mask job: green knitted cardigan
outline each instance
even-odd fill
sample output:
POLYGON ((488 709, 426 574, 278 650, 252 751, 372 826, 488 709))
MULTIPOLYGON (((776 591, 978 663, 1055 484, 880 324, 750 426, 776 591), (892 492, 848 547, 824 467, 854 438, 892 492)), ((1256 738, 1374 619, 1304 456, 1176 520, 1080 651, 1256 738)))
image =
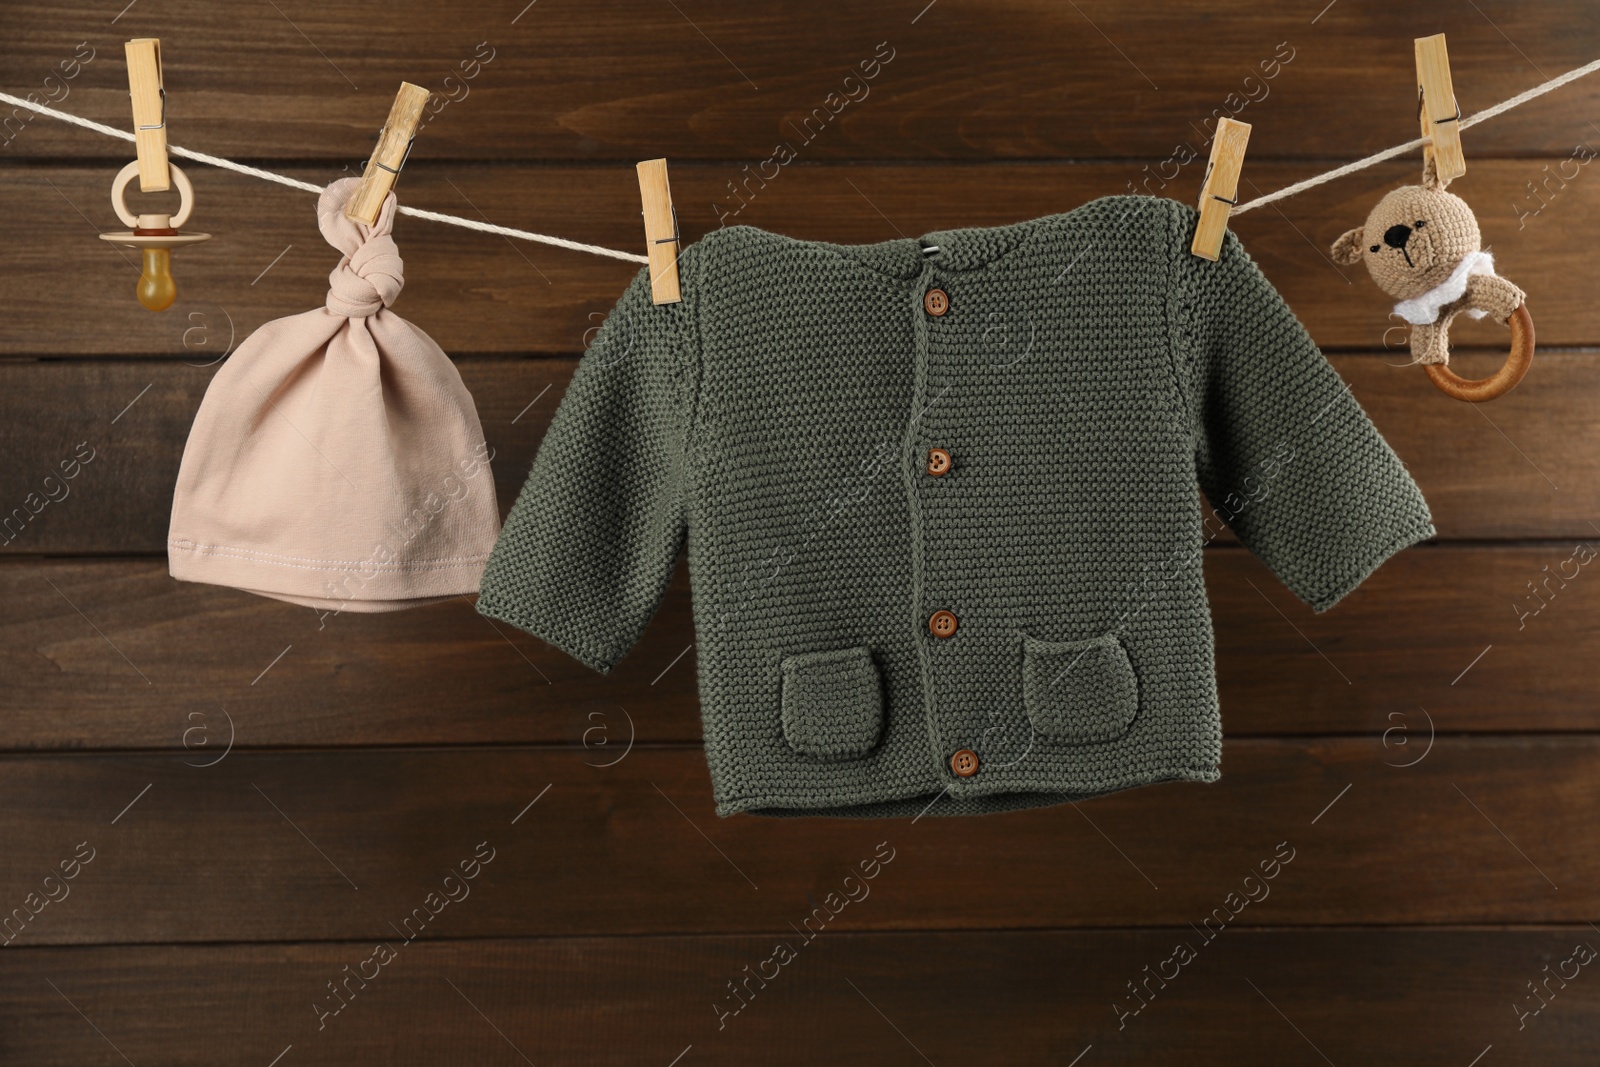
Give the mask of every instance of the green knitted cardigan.
POLYGON ((851 246, 795 239, 740 225, 715 231, 681 253, 682 302, 655 307, 641 269, 582 357, 484 573, 478 611, 520 627, 604 672, 639 640, 687 542, 705 749, 718 813, 844 816, 975 814, 1065 802, 1159 781, 1219 778, 1221 730, 1201 548, 1226 525, 1316 612, 1333 606, 1394 552, 1434 534, 1428 507, 1405 468, 1232 232, 1215 263, 1188 252, 1196 211, 1168 199, 1117 195, 1036 220, 851 246), (941 610, 955 616, 954 633, 937 637, 929 621, 941 610), (949 453, 948 471, 930 474, 931 449, 949 453))

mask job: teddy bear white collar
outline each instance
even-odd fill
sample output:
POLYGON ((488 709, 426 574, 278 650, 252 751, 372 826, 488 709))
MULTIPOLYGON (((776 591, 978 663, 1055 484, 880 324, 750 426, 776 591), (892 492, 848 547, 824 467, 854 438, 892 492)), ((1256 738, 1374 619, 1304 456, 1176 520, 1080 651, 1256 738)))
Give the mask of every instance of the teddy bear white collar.
MULTIPOLYGON (((1468 277, 1475 274, 1495 275, 1492 254, 1486 251, 1476 251, 1465 256, 1443 283, 1415 297, 1396 303, 1394 313, 1409 323, 1415 325, 1431 324, 1437 320, 1443 306, 1464 296, 1468 277)), ((1466 309, 1466 314, 1475 319, 1481 319, 1487 313, 1480 309, 1466 309)))

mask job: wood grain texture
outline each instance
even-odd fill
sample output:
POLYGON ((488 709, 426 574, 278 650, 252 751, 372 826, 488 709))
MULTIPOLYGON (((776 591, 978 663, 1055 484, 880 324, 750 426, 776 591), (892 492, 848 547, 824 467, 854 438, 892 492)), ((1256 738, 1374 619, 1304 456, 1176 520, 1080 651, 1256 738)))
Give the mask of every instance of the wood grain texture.
POLYGON ((345 210, 346 216, 370 226, 375 224, 398 173, 406 161, 419 123, 431 94, 425 88, 403 81, 376 144, 345 210))
POLYGON ((252 753, 208 754, 10 756, 0 777, 0 809, 9 812, 4 899, 10 909, 83 841, 96 851, 63 906, 46 906, 14 939, 15 945, 381 938, 482 841, 498 855, 477 886, 485 898, 450 919, 450 937, 756 932, 783 929, 887 840, 898 858, 875 886, 883 905, 841 917, 849 928, 902 930, 1196 923, 1283 841, 1296 855, 1272 898, 1237 921, 1253 925, 1544 923, 1585 921, 1600 905, 1600 856, 1593 847, 1592 814, 1600 803, 1600 736, 1439 737, 1425 755, 1387 751, 1376 739, 1240 740, 1225 745, 1222 780, 1210 785, 1173 783, 1131 790, 1080 804, 976 819, 858 820, 714 817, 704 756, 697 748, 636 747, 622 760, 577 748, 252 753))
MULTIPOLYGON (((174 255, 178 305, 157 316, 134 302, 137 261, 93 238, 115 224, 106 191, 134 146, 0 107, 0 207, 11 221, 0 359, 0 519, 60 491, 60 463, 92 448, 69 489, 0 540, 0 1064, 599 1064, 1190 1063, 1206 1065, 1591 1063, 1600 1058, 1600 1011, 1587 966, 1534 1017, 1530 986, 1599 938, 1599 606, 1579 550, 1600 540, 1594 269, 1597 75, 1464 133, 1467 174, 1451 186, 1475 208, 1500 272, 1527 291, 1542 348, 1520 387, 1484 408, 1446 400, 1411 366, 1387 300, 1361 269, 1335 268, 1325 253, 1390 187, 1417 179, 1420 152, 1230 222, 1423 486, 1443 539, 1395 557, 1336 609, 1316 617, 1230 538, 1205 553, 1227 742, 1221 782, 1136 789, 1078 805, 965 820, 716 819, 701 747, 688 581, 682 566, 644 640, 607 678, 457 602, 402 613, 331 618, 227 589, 172 582, 161 558, 173 482, 190 422, 217 361, 265 321, 320 306, 336 256, 317 233, 312 195, 190 164, 207 244, 174 255), (880 848, 895 858, 746 1008, 718 1023, 730 982, 758 966, 880 848), (400 955, 319 1030, 315 1005, 382 941, 400 955), (1200 951, 1136 1016, 1132 991, 1182 940, 1200 951), (463 901, 429 899, 481 841, 496 850, 463 901), (56 902, 44 877, 83 844, 95 852, 56 902), (1281 846, 1295 850, 1259 901, 1245 879, 1281 846), (1238 913, 1212 943, 1197 929, 1231 906, 1238 913)), ((634 163, 668 157, 685 241, 740 222, 805 239, 857 243, 1034 218, 1129 190, 1195 202, 1216 116, 1252 124, 1243 201, 1416 136, 1412 38, 1447 33, 1457 94, 1469 114, 1600 55, 1600 25, 1585 0, 1148 4, 914 0, 909 6, 715 0, 489 4, 16 0, 0 15, 0 88, 128 129, 123 40, 162 38, 172 143, 256 163, 319 184, 358 173, 402 79, 434 91, 397 193, 402 203, 643 253, 634 163)), ((637 268, 403 217, 396 224, 409 283, 396 308, 455 356, 484 416, 502 507, 510 505, 584 344, 637 268)), ((1482 377, 1504 356, 1505 329, 1461 324, 1457 370, 1482 377)))
MULTIPOLYGON (((0 381, 15 387, 9 396, 0 384, 0 447, 10 459, 0 471, 0 552, 165 552, 173 489, 194 416, 217 367, 217 361, 85 361, 0 364, 0 381), (63 479, 62 461, 82 460, 73 479, 63 479)), ((464 380, 473 393, 492 453, 491 467, 502 512, 509 508, 526 476, 538 443, 570 379, 575 360, 481 360, 463 363, 464 380)))
MULTIPOLYGON (((114 167, 85 165, 9 168, 0 187, 0 210, 13 220, 6 330, 0 334, 0 355, 133 354, 187 358, 224 351, 270 319, 322 306, 337 256, 316 230, 314 196, 196 165, 190 169, 200 206, 190 225, 214 233, 214 240, 173 255, 178 301, 167 313, 149 313, 132 299, 139 261, 93 238, 97 228, 117 225, 106 201, 114 167)), ((673 194, 686 243, 723 225, 748 224, 804 239, 864 244, 946 228, 999 225, 1069 210, 1096 197, 1138 191, 1194 203, 1204 169, 1205 154, 1176 173, 1140 163, 943 165, 791 164, 767 181, 746 177, 741 163, 671 163, 673 194)), ((638 268, 630 263, 400 217, 394 234, 406 262, 406 288, 394 307, 452 353, 578 353, 638 268)), ((1527 290, 1542 349, 1600 345, 1590 248, 1572 235, 1600 211, 1600 181, 1565 156, 1552 160, 1473 160, 1468 174, 1450 187, 1474 206, 1499 272, 1527 290)), ((1326 253, 1339 234, 1361 223, 1386 190, 1419 177, 1420 159, 1379 166, 1229 222, 1318 343, 1332 349, 1388 349, 1397 364, 1410 357, 1389 300, 1361 267, 1337 267, 1326 253)), ((538 167, 429 163, 414 153, 396 187, 399 203, 645 254, 633 165, 538 167)), ((1239 188, 1245 200, 1325 169, 1318 163, 1275 163, 1253 140, 1239 188)), ((1458 345, 1507 352, 1510 334, 1503 326, 1462 321, 1451 332, 1458 345)), ((294 177, 320 184, 359 172, 359 161, 346 167, 284 167, 294 177)), ((130 206, 176 200, 169 192, 133 200, 130 206)))
MULTIPOLYGON (((1578 946, 1600 946, 1600 937, 1586 924, 1527 931, 1471 930, 1264 931, 1228 928, 1208 943, 1187 926, 1141 930, 861 934, 826 928, 805 942, 780 922, 769 936, 475 941, 388 938, 395 956, 366 982, 346 979, 377 947, 368 941, 279 946, 97 948, 54 953, 12 948, 0 973, 0 994, 17 1019, 0 1033, 0 1056, 30 1067, 118 1062, 108 1040, 134 1062, 186 1067, 260 1067, 291 1046, 282 1063, 368 1067, 454 1063, 631 1065, 682 1064, 845 1065, 935 1064, 1066 1064, 1092 1046, 1082 1063, 1162 1063, 1181 1048, 1183 1063, 1209 1067, 1282 1067, 1287 1064, 1364 1063, 1381 1047, 1383 1062, 1426 1067, 1461 1067, 1493 1045, 1492 1062, 1579 1064, 1600 1056, 1600 1017, 1590 966, 1569 962, 1578 946), (344 1007, 320 1023, 315 1004, 336 1004, 325 983, 349 980, 344 1007), (1564 963, 1570 982, 1551 977, 1538 1015, 1517 1016, 1540 1006, 1525 983, 1543 980, 1564 963), (1151 978, 1182 941, 1197 949, 1191 962, 1151 978), (781 940, 795 949, 792 960, 751 979, 781 940), (725 982, 748 981, 744 1008, 724 1018, 715 1009, 738 1005, 725 982), (1120 1016, 1138 1005, 1126 983, 1149 981, 1138 1015, 1120 1016)), ((441 913, 439 926, 477 905, 475 895, 441 913)), ((874 892, 846 910, 887 908, 874 892)), ((877 879, 896 877, 893 863, 877 879)))
MULTIPOLYGON (((190 426, 215 369, 197 362, 76 360, 33 363, 0 362, 0 449, 9 459, 0 469, 0 553, 164 553, 172 494, 190 426), (91 456, 70 482, 61 480, 61 462, 91 456)), ((1544 354, 1519 388, 1490 405, 1468 405, 1438 394, 1418 367, 1398 367, 1376 354, 1332 356, 1333 363, 1423 489, 1442 539, 1591 538, 1600 535, 1600 425, 1591 416, 1600 398, 1594 355, 1544 354)), ((491 464, 502 511, 509 508, 525 479, 540 439, 565 390, 575 360, 463 359, 457 365, 475 398, 493 459, 491 464)), ((1485 375, 1500 357, 1468 354, 1455 361, 1464 374, 1485 375)))
MULTIPOLYGON (((28 561, 0 566, 0 601, 9 606, 0 639, 0 750, 170 749, 205 763, 233 740, 235 747, 550 744, 583 746, 595 764, 612 760, 632 742, 700 742, 688 575, 682 566, 643 640, 605 677, 528 635, 478 616, 465 601, 388 615, 344 615, 321 625, 315 612, 233 590, 172 581, 162 561, 28 561)), ((1357 734, 1373 740, 1392 762, 1407 762, 1440 733, 1600 731, 1600 589, 1564 542, 1521 546, 1443 546, 1401 553, 1330 613, 1318 616, 1294 600, 1259 561, 1237 547, 1207 552, 1205 565, 1217 643, 1217 671, 1227 736, 1357 734), (1580 573, 1562 588, 1560 571, 1580 573)))
POLYGON ((0 749, 182 748, 204 763, 226 747, 231 737, 237 747, 443 745, 546 743, 585 745, 599 764, 624 751, 632 740, 698 742, 701 735, 695 681, 688 589, 684 568, 639 646, 608 675, 601 675, 526 634, 478 615, 467 600, 383 615, 346 614, 322 620, 314 611, 220 587, 174 582, 163 562, 103 561, 16 563, 0 568, 0 599, 17 605, 18 613, 0 631, 0 749))
MULTIPOLYGON (((8 3, 5 82, 48 100, 62 92, 43 80, 84 41, 96 57, 70 81, 61 107, 124 129, 129 119, 116 48, 129 35, 163 38, 174 143, 232 157, 363 160, 401 79, 422 84, 439 94, 416 151, 426 158, 521 159, 767 158, 778 140, 796 142, 817 159, 1166 158, 1176 142, 1194 142, 1217 111, 1257 124, 1253 155, 1351 159, 1416 137, 1413 37, 1447 32, 1459 96, 1470 113, 1600 55, 1600 30, 1583 0, 1475 8, 1443 0, 1342 0, 1331 10, 1220 0, 1205 7, 1021 0, 997 8, 980 0, 943 0, 931 8, 781 0, 755 9, 731 0, 676 7, 637 0, 608 3, 602 16, 587 7, 513 0, 464 10, 420 0, 330 5, 304 0, 222 9, 198 0, 135 5, 115 21, 89 0, 8 3), (869 80, 858 76, 881 46, 892 58, 869 80), (807 138, 801 125, 819 109, 827 119, 807 138)), ((1564 152, 1591 135, 1572 120, 1600 103, 1600 86, 1590 81, 1469 132, 1467 157, 1564 152)), ((115 154, 105 139, 40 123, 29 123, 4 152, 54 156, 115 154)))

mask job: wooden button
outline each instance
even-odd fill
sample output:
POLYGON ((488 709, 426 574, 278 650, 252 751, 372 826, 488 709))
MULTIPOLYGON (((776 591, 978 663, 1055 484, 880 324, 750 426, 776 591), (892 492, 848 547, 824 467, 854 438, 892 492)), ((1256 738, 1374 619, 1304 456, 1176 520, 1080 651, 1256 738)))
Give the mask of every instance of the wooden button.
POLYGON ((957 631, 957 619, 950 611, 942 610, 936 612, 930 617, 929 626, 931 632, 935 637, 946 638, 951 636, 957 631))
POLYGON ((951 456, 947 450, 939 448, 934 448, 929 451, 926 469, 928 474, 932 476, 940 476, 948 472, 951 468, 951 456))
POLYGON ((949 300, 947 294, 941 289, 935 288, 927 291, 924 300, 925 310, 931 315, 936 317, 943 316, 949 308, 949 300))
POLYGON ((978 771, 978 757, 973 751, 966 749, 956 751, 952 756, 950 762, 952 770, 955 774, 964 778, 973 776, 978 771))

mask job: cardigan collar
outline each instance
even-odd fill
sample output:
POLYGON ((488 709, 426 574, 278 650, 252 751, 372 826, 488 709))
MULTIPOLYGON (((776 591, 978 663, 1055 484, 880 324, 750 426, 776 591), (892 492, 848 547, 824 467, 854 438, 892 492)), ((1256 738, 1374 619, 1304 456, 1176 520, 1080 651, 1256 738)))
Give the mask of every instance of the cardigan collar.
POLYGON ((854 260, 868 267, 899 278, 914 278, 928 263, 942 271, 964 271, 983 267, 1014 250, 1040 229, 1046 219, 1032 219, 1002 226, 958 228, 932 231, 918 238, 900 238, 870 244, 846 245, 786 238, 797 243, 815 246, 854 260), (923 248, 936 247, 940 250, 933 254, 924 253, 923 248))

